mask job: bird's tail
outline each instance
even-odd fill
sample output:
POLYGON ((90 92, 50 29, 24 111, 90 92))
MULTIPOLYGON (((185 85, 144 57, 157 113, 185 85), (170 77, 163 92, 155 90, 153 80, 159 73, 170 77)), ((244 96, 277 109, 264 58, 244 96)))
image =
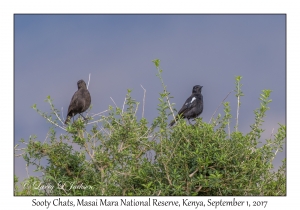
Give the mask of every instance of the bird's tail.
POLYGON ((70 121, 71 117, 69 116, 68 115, 66 121, 65 119, 65 124, 68 124, 70 121))
POLYGON ((180 115, 176 115, 175 119, 170 122, 169 126, 171 127, 171 126, 173 126, 175 123, 179 118, 180 115), (175 120, 176 119, 176 120, 175 120))
POLYGON ((175 120, 172 120, 169 125, 170 127, 174 125, 175 124, 175 120))
POLYGON ((174 125, 176 121, 177 121, 181 118, 183 118, 182 113, 177 115, 176 115, 174 120, 171 121, 169 125, 170 127, 174 125))

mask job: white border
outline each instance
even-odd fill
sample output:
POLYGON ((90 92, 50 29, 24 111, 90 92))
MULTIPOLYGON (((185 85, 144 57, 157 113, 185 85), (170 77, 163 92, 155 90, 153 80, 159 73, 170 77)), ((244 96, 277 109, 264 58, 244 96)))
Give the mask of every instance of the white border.
MULTIPOLYGON (((1 164, 1 206, 6 207, 19 209, 28 208, 32 209, 32 200, 35 197, 13 197, 13 190, 13 110, 13 15, 16 13, 82 13, 147 13, 151 14, 158 13, 173 13, 220 14, 218 13, 226 14, 230 13, 241 14, 247 13, 251 14, 256 13, 276 13, 287 14, 287 99, 288 103, 287 110, 288 139, 287 148, 288 184, 286 197, 236 197, 236 199, 252 201, 257 200, 266 200, 269 202, 266 209, 285 207, 297 208, 297 201, 299 192, 298 188, 299 184, 299 166, 297 154, 298 150, 299 140, 296 136, 296 129, 299 129, 298 117, 299 104, 298 100, 299 96, 299 64, 300 60, 299 31, 300 22, 299 7, 296 1, 253 0, 249 1, 232 0, 196 1, 164 1, 153 0, 149 1, 131 0, 124 1, 120 0, 102 1, 70 1, 54 0, 50 1, 30 0, 16 0, 14 1, 2 0, 0 4, 0 28, 1 34, 0 45, 1 99, 5 98, 5 102, 1 101, 2 116, 5 116, 1 120, 1 146, 2 150, 0 154, 1 164)), ((230 200, 234 197, 201 197, 200 200, 206 200, 210 198, 215 200, 222 199, 230 200)), ((182 200, 182 197, 163 197, 162 200, 182 200)), ((47 199, 52 200, 58 197, 47 198, 39 196, 39 200, 47 199)), ((135 197, 136 201, 146 199, 146 197, 135 197)), ((77 197, 69 197, 63 199, 70 199, 76 201, 77 197)), ((122 197, 106 197, 109 199, 119 199, 122 197)), ((101 197, 85 197, 89 200, 101 197)), ((72 207, 56 207, 56 209, 64 209, 72 207)), ((95 207, 103 209, 112 209, 114 208, 95 207)), ((171 207, 162 207, 165 209, 174 209, 171 207)), ((233 207, 223 207, 220 209, 228 209, 233 207)), ((250 207, 236 208, 243 209, 248 209, 250 207)), ((132 207, 122 207, 125 208, 132 209, 132 207)), ((187 208, 194 209, 192 206, 187 208)))

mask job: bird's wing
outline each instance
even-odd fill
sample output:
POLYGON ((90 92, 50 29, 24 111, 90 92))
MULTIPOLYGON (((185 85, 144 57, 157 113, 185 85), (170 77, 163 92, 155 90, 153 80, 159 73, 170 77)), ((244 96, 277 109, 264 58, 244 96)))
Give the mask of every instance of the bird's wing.
POLYGON ((78 94, 79 94, 77 90, 72 97, 71 101, 68 108, 68 112, 69 114, 71 110, 72 111, 75 106, 76 108, 76 104, 78 100, 78 94))
POLYGON ((191 95, 185 102, 181 109, 180 109, 178 113, 179 115, 190 109, 194 106, 195 106, 196 102, 196 97, 193 95, 191 95))
POLYGON ((185 116, 190 118, 194 118, 200 115, 203 111, 203 100, 201 96, 195 95, 196 96, 192 98, 196 98, 190 103, 189 102, 189 107, 184 113, 185 116))

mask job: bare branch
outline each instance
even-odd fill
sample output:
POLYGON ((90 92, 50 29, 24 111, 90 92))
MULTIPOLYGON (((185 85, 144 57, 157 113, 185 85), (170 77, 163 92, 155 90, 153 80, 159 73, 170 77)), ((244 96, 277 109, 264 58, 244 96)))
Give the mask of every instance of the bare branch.
POLYGON ((61 109, 61 114, 63 121, 64 123, 65 121, 63 111, 63 106, 61 109))
POLYGON ((38 111, 38 113, 48 121, 54 125, 66 131, 66 129, 60 126, 54 122, 50 120, 47 116, 45 116, 42 112, 38 111))
POLYGON ((21 155, 26 154, 24 153, 26 152, 22 153, 14 156, 16 157, 23 156, 21 155))
POLYGON ((159 192, 157 196, 159 196, 161 192, 161 190, 159 190, 159 192))
POLYGON ((198 193, 202 188, 201 184, 196 191, 198 193))
POLYGON ((54 125, 66 131, 66 129, 60 126, 47 118, 44 117, 44 118, 54 125))
POLYGON ((213 114, 209 122, 210 123, 214 116, 217 111, 224 101, 229 95, 232 91, 230 91, 220 104, 213 114))
POLYGON ((88 89, 90 81, 90 77, 91 73, 90 72, 89 77, 87 88, 88 89))
POLYGON ((97 123, 102 121, 102 119, 101 119, 87 123, 87 125, 97 123))
POLYGON ((43 143, 43 145, 46 141, 49 135, 49 132, 48 132, 43 143))
POLYGON ((120 153, 123 149, 123 143, 122 141, 118 151, 120 153))
MULTIPOLYGON (((138 109, 139 101, 136 105, 135 115, 134 113, 135 116, 136 114, 138 109)), ((134 120, 133 118, 132 120, 134 120)))
MULTIPOLYGON (((168 95, 166 96, 168 104, 173 116, 173 117, 176 122, 176 118, 174 112, 170 103, 170 101, 168 95)), ((165 93, 167 93, 166 89, 164 87, 165 93)))
POLYGON ((199 169, 197 168, 194 172, 189 175, 189 176, 191 179, 194 175, 199 169))
MULTIPOLYGON (((91 137, 89 138, 92 139, 99 133, 101 132, 99 131, 98 131, 91 137)), ((95 146, 95 140, 94 142, 94 148, 95 146)))
POLYGON ((102 127, 99 128, 110 137, 111 137, 111 134, 102 127))
MULTIPOLYGON (((96 141, 96 140, 93 136, 92 138, 94 139, 93 144, 93 148, 94 148, 92 152, 93 157, 95 155, 96 141)), ((100 132, 99 130, 94 136, 100 132)))
POLYGON ((171 182, 169 175, 168 170, 164 162, 163 161, 163 165, 166 172, 167 178, 168 181, 170 186, 174 186, 172 184, 172 180, 171 182))
POLYGON ((112 97, 109 98, 113 101, 113 102, 115 105, 115 107, 118 107, 112 97))
POLYGON ((171 112, 172 112, 173 117, 176 123, 176 120, 174 112, 170 103, 170 101, 167 93, 168 93, 166 89, 166 85, 165 87, 163 80, 161 76, 161 71, 163 70, 160 70, 158 66, 156 66, 157 72, 158 70, 158 75, 161 81, 162 87, 163 85, 164 93, 166 94, 165 98, 166 97, 168 104, 169 107, 171 112))
POLYGON ((270 140, 272 138, 274 130, 274 129, 273 127, 272 132, 270 136, 270 140))
POLYGON ((122 109, 122 116, 123 114, 124 108, 126 100, 126 97, 125 97, 122 109))
POLYGON ((104 111, 103 111, 99 113, 95 114, 90 117, 93 117, 99 115, 108 111, 110 110, 106 110, 104 111))
POLYGON ((230 123, 228 119, 228 134, 230 140, 230 123))
POLYGON ((27 174, 28 178, 29 178, 28 165, 27 163, 26 165, 26 169, 25 167, 27 174))
POLYGON ((54 112, 56 116, 63 125, 64 125, 64 123, 58 115, 56 111, 53 110, 53 112, 54 112))
POLYGON ((236 133, 238 130, 238 121, 239 113, 240 101, 240 97, 238 94, 238 100, 237 109, 237 113, 236 124, 236 128, 235 126, 236 129, 236 133))
POLYGON ((141 84, 141 86, 144 91, 143 104, 142 114, 142 118, 144 118, 144 113, 145 101, 146 89, 144 89, 144 88, 141 84))
POLYGON ((104 175, 104 170, 105 166, 99 167, 99 165, 98 165, 96 160, 94 159, 94 155, 90 153, 89 149, 87 144, 85 142, 84 146, 86 151, 89 155, 97 168, 101 173, 101 181, 103 181, 104 175))
POLYGON ((19 149, 14 149, 17 151, 25 150, 25 148, 21 148, 19 149))
POLYGON ((54 107, 54 105, 53 105, 51 100, 49 99, 47 100, 50 105, 51 109, 55 115, 59 120, 62 124, 63 126, 64 124, 64 123, 58 115, 54 107))

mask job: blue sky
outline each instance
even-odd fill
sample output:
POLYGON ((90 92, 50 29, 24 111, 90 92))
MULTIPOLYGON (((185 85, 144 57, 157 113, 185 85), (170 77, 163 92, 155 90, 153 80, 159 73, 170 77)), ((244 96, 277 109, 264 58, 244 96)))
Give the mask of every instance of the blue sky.
MULTIPOLYGON (((277 131, 278 123, 285 124, 286 114, 286 15, 281 15, 14 15, 14 94, 15 103, 14 116, 14 139, 17 144, 21 138, 28 140, 29 136, 35 134, 43 142, 50 125, 30 107, 35 103, 42 111, 49 111, 49 106, 43 101, 49 94, 58 110, 63 107, 64 117, 72 96, 77 89, 76 84, 79 79, 84 79, 87 83, 89 74, 91 74, 89 89, 92 97, 93 113, 97 113, 105 110, 114 103, 110 100, 111 96, 118 106, 122 106, 127 89, 133 89, 132 96, 142 103, 143 93, 142 85, 147 91, 146 95, 145 116, 151 123, 157 114, 157 107, 159 94, 162 90, 159 79, 155 76, 156 70, 151 60, 160 58, 163 71, 163 77, 168 90, 174 98, 172 100, 178 111, 186 99, 191 93, 193 86, 198 84, 203 86, 204 110, 201 116, 205 122, 209 121, 214 111, 229 92, 234 89, 234 76, 242 75, 242 89, 245 95, 241 99, 241 104, 239 120, 241 132, 248 132, 254 120, 253 110, 259 107, 260 103, 258 99, 262 89, 272 89, 271 97, 272 101, 263 126, 265 130, 263 138, 269 138, 273 129, 277 131)), ((21 179, 26 176, 25 163, 19 158, 15 158, 15 172, 21 179)), ((226 101, 230 102, 234 122, 236 115, 236 99, 233 91, 226 101)), ((275 165, 280 164, 280 160, 286 155, 283 151, 276 160, 275 165)), ((222 107, 218 112, 223 114, 222 107)), ((141 108, 137 114, 141 116, 141 108)), ((58 129, 58 135, 63 131, 58 129)))

